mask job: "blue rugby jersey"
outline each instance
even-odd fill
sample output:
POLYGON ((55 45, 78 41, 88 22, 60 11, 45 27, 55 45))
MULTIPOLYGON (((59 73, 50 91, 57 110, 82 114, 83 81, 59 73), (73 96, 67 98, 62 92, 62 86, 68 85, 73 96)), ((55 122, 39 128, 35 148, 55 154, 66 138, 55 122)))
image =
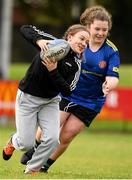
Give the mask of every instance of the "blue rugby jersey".
POLYGON ((76 88, 69 97, 65 98, 79 105, 95 110, 96 112, 100 112, 101 109, 104 104, 106 97, 104 97, 102 90, 102 85, 105 80, 106 75, 107 76, 111 76, 119 78, 119 75, 118 70, 119 72, 120 59, 118 50, 114 44, 110 41, 107 39, 99 50, 95 52, 92 52, 88 47, 85 51, 84 54, 84 58, 82 64, 82 68, 79 80, 76 88))

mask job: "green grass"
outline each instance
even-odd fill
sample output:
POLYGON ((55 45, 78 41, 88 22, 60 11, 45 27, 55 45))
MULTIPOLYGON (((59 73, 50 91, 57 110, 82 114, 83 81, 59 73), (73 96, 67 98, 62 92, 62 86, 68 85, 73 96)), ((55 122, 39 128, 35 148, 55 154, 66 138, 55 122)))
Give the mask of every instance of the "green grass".
POLYGON ((14 80, 20 80, 24 75, 29 66, 29 64, 27 63, 24 64, 20 63, 22 64, 16 63, 15 64, 11 64, 10 66, 9 73, 9 79, 14 80))
MULTIPOLYGON (((132 155, 131 148, 132 150, 131 135, 126 133, 106 133, 104 132, 96 133, 85 131, 78 135, 72 143, 68 150, 61 156, 51 168, 48 174, 44 174, 40 173, 35 176, 27 175, 23 175, 23 171, 25 167, 21 165, 19 161, 22 154, 21 152, 14 152, 13 157, 8 161, 4 161, 0 156, 0 179, 20 179, 24 178, 29 179, 84 179, 132 179, 132 164, 131 159, 132 155)), ((6 127, 4 128, 0 128, 0 149, 2 152, 2 148, 7 140, 9 136, 15 129, 6 127)))
POLYGON ((132 87, 132 65, 121 65, 119 73, 120 73, 120 77, 119 86, 132 87))
MULTIPOLYGON (((120 77, 119 86, 132 87, 132 65, 121 65, 120 70, 120 77)), ((25 73, 27 68, 28 68, 29 64, 11 64, 9 72, 9 77, 10 79, 19 80, 23 77, 25 73)))
POLYGON ((120 120, 116 121, 118 120, 113 120, 105 119, 103 120, 94 120, 91 125, 90 127, 90 131, 95 132, 102 132, 100 131, 107 132, 118 132, 127 133, 132 132, 132 121, 120 120))

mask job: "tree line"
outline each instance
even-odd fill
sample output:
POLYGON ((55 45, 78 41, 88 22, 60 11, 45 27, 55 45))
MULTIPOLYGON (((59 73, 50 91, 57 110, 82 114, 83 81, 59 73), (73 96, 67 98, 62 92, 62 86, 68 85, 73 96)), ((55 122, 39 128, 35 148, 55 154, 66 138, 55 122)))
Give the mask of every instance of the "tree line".
POLYGON ((131 21, 132 13, 132 1, 126 0, 124 1, 114 0, 68 0, 64 1, 60 0, 22 0, 14 0, 14 15, 13 20, 14 18, 13 40, 12 45, 13 49, 12 58, 13 61, 30 61, 32 56, 35 51, 36 50, 32 51, 30 46, 26 46, 24 40, 20 36, 19 29, 22 24, 33 24, 54 35, 58 37, 61 37, 68 26, 74 23, 78 23, 80 14, 88 7, 90 6, 91 2, 94 4, 103 5, 112 15, 113 23, 113 27, 111 31, 110 40, 112 40, 118 48, 120 53, 122 63, 132 63, 131 57, 132 25, 132 19, 131 21), (21 41, 18 47, 17 40, 21 41), (17 20, 17 15, 19 17, 17 20), (26 57, 25 55, 26 52, 26 57))

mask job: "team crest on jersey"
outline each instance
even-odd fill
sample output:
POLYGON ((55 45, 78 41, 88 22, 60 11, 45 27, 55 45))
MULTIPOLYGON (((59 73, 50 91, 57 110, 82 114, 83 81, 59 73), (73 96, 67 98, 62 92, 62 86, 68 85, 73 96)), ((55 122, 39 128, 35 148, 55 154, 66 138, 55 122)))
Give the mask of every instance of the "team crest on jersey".
POLYGON ((103 60, 99 62, 99 66, 101 69, 106 67, 106 61, 103 61, 103 60))

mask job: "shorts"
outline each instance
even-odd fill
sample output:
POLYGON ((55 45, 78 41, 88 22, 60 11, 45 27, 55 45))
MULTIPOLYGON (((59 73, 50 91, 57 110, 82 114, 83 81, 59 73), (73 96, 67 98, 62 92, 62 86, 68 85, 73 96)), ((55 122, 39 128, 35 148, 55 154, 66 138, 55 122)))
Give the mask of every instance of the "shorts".
POLYGON ((69 112, 76 116, 78 118, 79 118, 88 128, 95 117, 96 117, 98 113, 91 109, 84 107, 80 105, 78 105, 74 103, 69 101, 69 100, 62 98, 61 102, 60 103, 60 110, 65 112, 69 112))

